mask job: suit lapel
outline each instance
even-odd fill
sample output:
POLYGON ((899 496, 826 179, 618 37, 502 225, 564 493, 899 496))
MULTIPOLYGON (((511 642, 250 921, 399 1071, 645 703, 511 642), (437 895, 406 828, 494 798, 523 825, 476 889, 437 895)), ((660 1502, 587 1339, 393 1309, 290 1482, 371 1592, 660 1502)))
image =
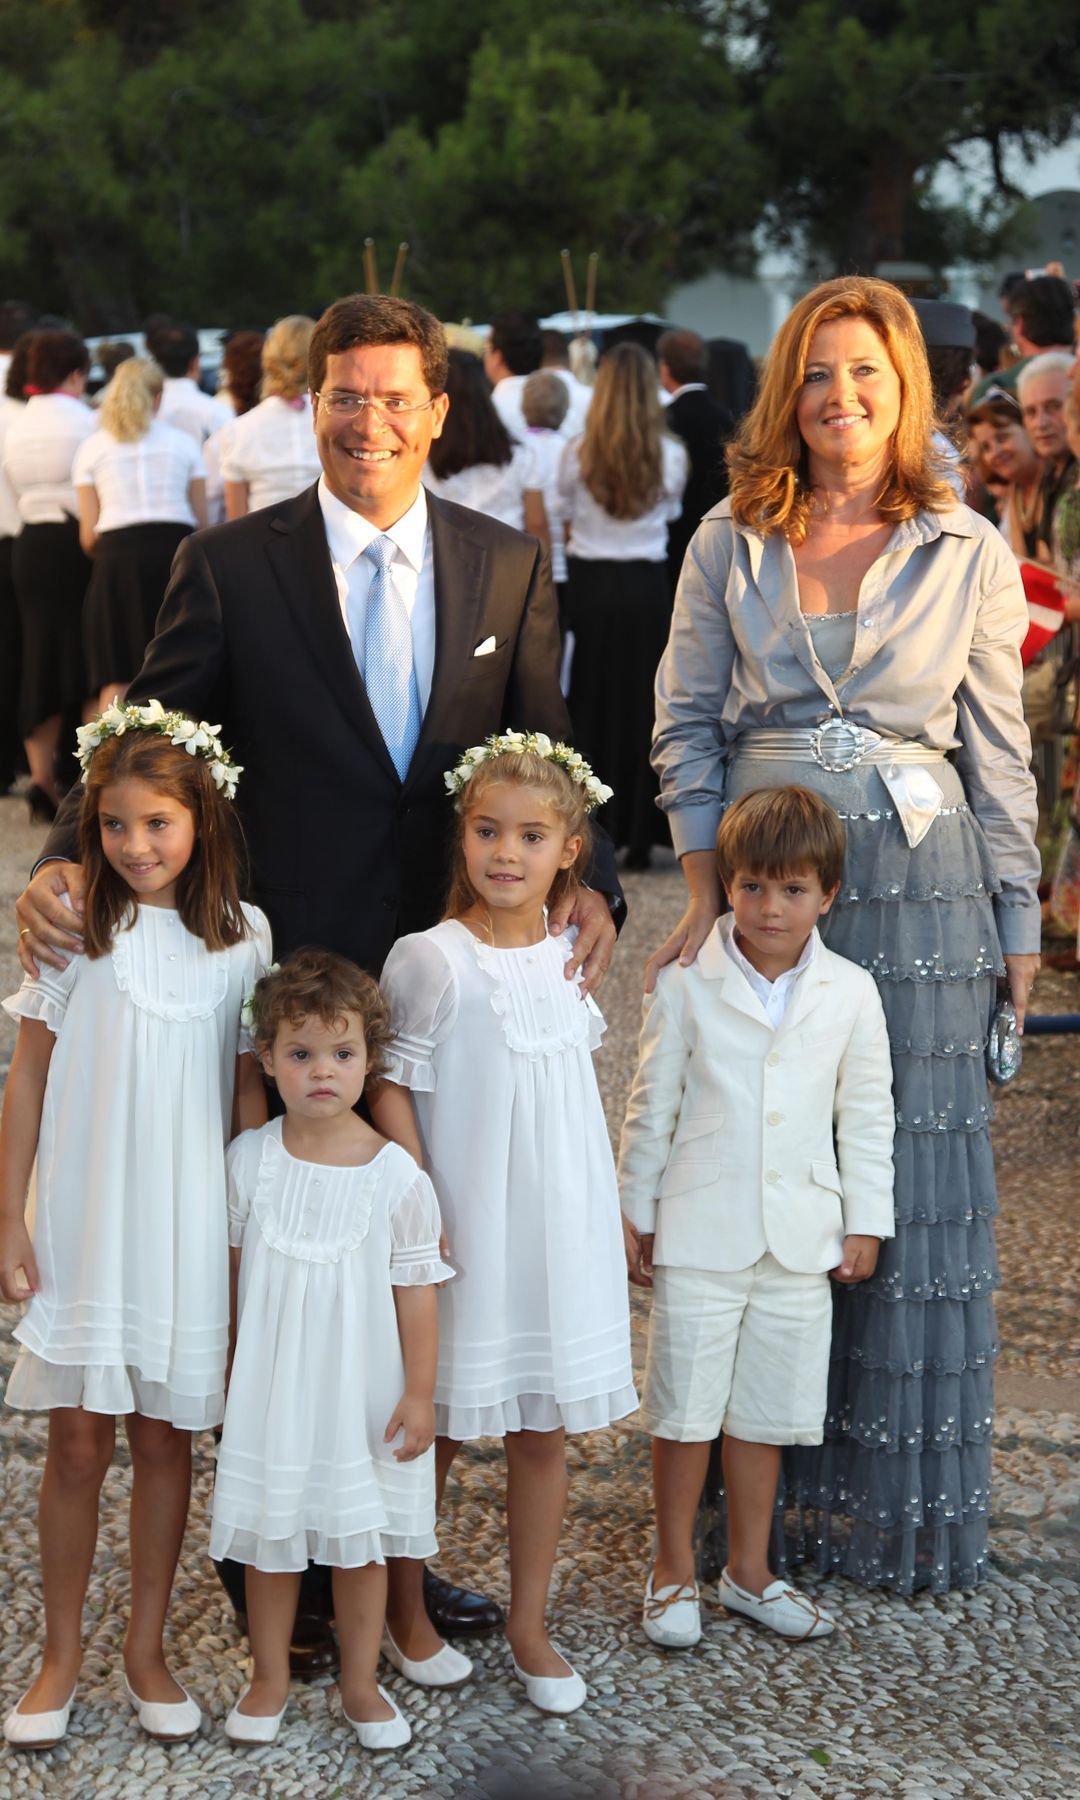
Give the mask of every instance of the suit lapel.
POLYGON ((778 1037, 799 1028, 814 1009, 826 997, 831 978, 823 948, 820 944, 810 966, 798 978, 785 1015, 778 1029, 778 1037))
POLYGON ((427 495, 432 548, 436 627, 435 655, 431 694, 424 715, 420 737, 406 781, 421 773, 428 753, 445 738, 445 722, 462 680, 471 668, 472 656, 478 642, 488 550, 484 543, 450 518, 438 497, 427 495))
POLYGON ((296 624, 311 651, 315 665, 348 720, 384 771, 397 786, 399 777, 374 717, 342 616, 316 485, 286 505, 270 520, 267 547, 270 564, 296 624))

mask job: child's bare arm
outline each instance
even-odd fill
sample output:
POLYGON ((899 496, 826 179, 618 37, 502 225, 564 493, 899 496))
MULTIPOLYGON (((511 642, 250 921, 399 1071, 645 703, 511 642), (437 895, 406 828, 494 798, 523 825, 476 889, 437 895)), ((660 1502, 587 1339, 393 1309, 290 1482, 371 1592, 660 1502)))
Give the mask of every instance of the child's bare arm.
POLYGON ((400 1463, 413 1460, 429 1448, 435 1436, 435 1417, 433 1399, 437 1359, 438 1331, 436 1291, 431 1285, 418 1286, 395 1286, 393 1291, 405 1372, 405 1390, 385 1430, 384 1441, 389 1444, 399 1431, 404 1432, 404 1442, 393 1454, 400 1463))
POLYGON ((43 1020, 21 1019, 15 1051, 7 1078, 0 1132, 0 1293, 5 1301, 26 1301, 39 1289, 39 1276, 30 1236, 24 1223, 28 1184, 37 1150, 43 1103, 55 1037, 43 1020))
POLYGON ((265 1083, 258 1057, 248 1052, 237 1056, 234 1082, 231 1136, 235 1137, 244 1130, 259 1128, 268 1121, 268 1108, 265 1083))
POLYGON ((412 1097, 408 1089, 390 1081, 379 1081, 368 1090, 368 1105, 373 1123, 380 1134, 404 1148, 423 1169, 424 1160, 417 1127, 412 1097))

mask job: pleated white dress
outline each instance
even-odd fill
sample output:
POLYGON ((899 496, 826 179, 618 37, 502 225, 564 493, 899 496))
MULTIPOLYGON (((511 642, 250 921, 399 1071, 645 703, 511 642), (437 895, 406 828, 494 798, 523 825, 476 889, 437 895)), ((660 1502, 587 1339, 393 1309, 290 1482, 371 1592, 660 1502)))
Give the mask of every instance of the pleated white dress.
POLYGON ((458 1279, 440 1294, 440 1338, 436 1408, 439 1434, 466 1440, 526 1429, 580 1432, 601 1428, 635 1410, 625 1264, 614 1162, 591 1056, 605 1029, 599 1010, 563 974, 571 946, 566 938, 549 938, 528 948, 498 949, 483 945, 458 920, 398 941, 380 981, 396 1027, 388 1078, 412 1090, 425 1159, 434 1183, 458 1279))
POLYGON ((141 1413, 189 1430, 215 1426, 223 1416, 228 1327, 228 1254, 224 1155, 232 1104, 243 1000, 271 955, 269 926, 261 911, 244 906, 250 936, 226 951, 210 952, 173 910, 142 905, 131 927, 119 929, 108 956, 74 957, 63 971, 45 967, 3 1004, 11 1017, 41 1019, 56 1035, 44 1100, 33 1186, 32 1233, 41 1284, 14 1333, 22 1347, 7 1387, 7 1404, 31 1410, 75 1405, 102 1414, 141 1413))
POLYGON ((230 1241, 242 1246, 237 1339, 213 1497, 210 1553, 272 1573, 302 1571, 310 1561, 347 1569, 394 1557, 427 1558, 436 1552, 434 1449, 409 1463, 398 1463, 383 1435, 404 1390, 404 1369, 393 1296, 394 1286, 428 1285, 454 1277, 439 1255, 440 1219, 434 1189, 408 1153, 392 1143, 362 1167, 340 1167, 299 1161, 284 1148, 281 1120, 237 1137, 228 1152, 230 1241))

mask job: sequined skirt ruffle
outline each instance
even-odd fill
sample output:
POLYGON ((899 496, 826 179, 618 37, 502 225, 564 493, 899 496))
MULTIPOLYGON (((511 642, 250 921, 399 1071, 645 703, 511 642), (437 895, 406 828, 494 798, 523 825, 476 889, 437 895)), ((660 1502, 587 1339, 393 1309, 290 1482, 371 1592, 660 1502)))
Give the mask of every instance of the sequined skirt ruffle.
MULTIPOLYGON (((991 906, 996 884, 987 846, 951 764, 930 765, 945 794, 944 809, 920 845, 910 850, 881 779, 871 767, 834 776, 805 763, 759 762, 739 756, 730 767, 728 798, 758 787, 798 783, 820 793, 844 816, 848 842, 842 888, 822 933, 831 947, 874 973, 886 1012, 894 1063, 897 1236, 884 1244, 874 1278, 857 1288, 834 1287, 834 1327, 828 1411, 822 1447, 787 1451, 773 1539, 778 1570, 800 1560, 903 1593, 974 1586, 986 1570, 994 1361, 998 1351, 992 1295, 999 1282, 993 1227, 996 1204, 984 1051, 998 973, 1003 968, 991 906)), ((704 1566, 720 1565, 727 1551, 722 1486, 716 1457, 702 1516, 704 1566)))

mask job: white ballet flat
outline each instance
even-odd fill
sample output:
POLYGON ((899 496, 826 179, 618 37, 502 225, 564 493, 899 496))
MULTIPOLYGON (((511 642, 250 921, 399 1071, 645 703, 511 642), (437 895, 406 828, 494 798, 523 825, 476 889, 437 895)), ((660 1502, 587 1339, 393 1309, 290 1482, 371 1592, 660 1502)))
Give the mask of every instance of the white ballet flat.
POLYGON ((354 1721, 342 1707, 345 1720, 355 1731, 362 1747, 376 1751, 400 1748, 409 1743, 412 1736, 411 1728, 389 1696, 380 1685, 377 1689, 378 1695, 393 1709, 393 1716, 390 1720, 354 1721))
POLYGON ((518 1665, 515 1658, 513 1665, 515 1676, 524 1684, 528 1700, 541 1711, 557 1715, 572 1713, 581 1707, 587 1698, 587 1689, 584 1680, 568 1665, 570 1672, 567 1677, 542 1677, 529 1674, 518 1665))
POLYGON ((227 1716, 224 1725, 225 1734, 233 1743, 241 1745, 271 1744, 276 1738, 287 1708, 287 1701, 276 1715, 255 1715, 242 1713, 239 1709, 242 1701, 250 1691, 250 1682, 243 1687, 236 1702, 227 1716))
POLYGON ((143 1700, 136 1694, 125 1676, 126 1692, 142 1729, 151 1737, 162 1742, 182 1741, 193 1736, 199 1731, 202 1719, 201 1709, 183 1688, 185 1699, 178 1703, 156 1703, 143 1700))
POLYGON ((381 1650, 387 1661, 409 1681, 422 1686, 436 1688, 451 1688, 466 1682, 473 1673, 473 1664, 468 1658, 444 1642, 436 1653, 422 1660, 409 1659, 398 1647, 388 1628, 384 1628, 381 1650))
POLYGON ((27 1750, 47 1750, 61 1742, 66 1734, 76 1689, 73 1689, 66 1704, 61 1709, 24 1715, 19 1709, 25 1696, 8 1712, 3 1725, 3 1734, 6 1741, 17 1748, 27 1750))
POLYGON ((835 1620, 809 1597, 781 1580, 774 1581, 765 1588, 761 1596, 756 1596, 735 1584, 725 1568, 718 1583, 718 1599, 727 1610, 747 1617, 784 1637, 797 1641, 814 1640, 830 1634, 835 1630, 835 1620))

